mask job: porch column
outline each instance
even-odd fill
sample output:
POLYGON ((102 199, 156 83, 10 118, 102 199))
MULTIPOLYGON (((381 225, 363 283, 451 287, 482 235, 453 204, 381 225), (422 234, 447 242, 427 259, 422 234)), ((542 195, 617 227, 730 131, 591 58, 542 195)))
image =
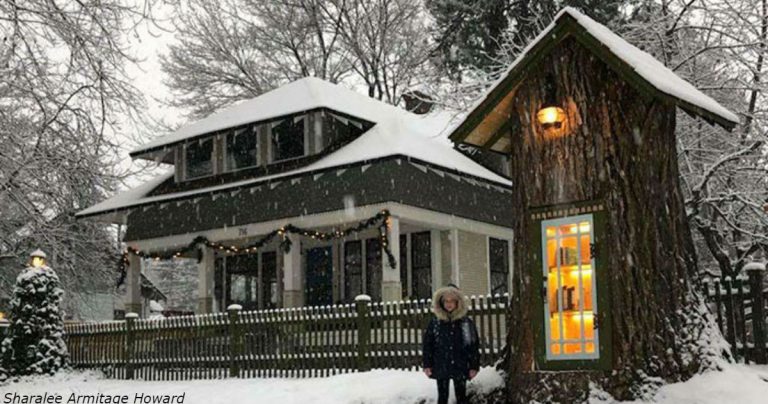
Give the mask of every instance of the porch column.
POLYGON ((391 215, 389 218, 387 229, 388 246, 396 261, 396 265, 392 267, 385 250, 383 250, 381 255, 383 272, 382 277, 382 301, 395 301, 402 300, 402 286, 400 276, 400 240, 399 218, 391 215))
POLYGON ((431 270, 431 289, 433 294, 438 288, 443 287, 443 277, 442 275, 443 271, 442 236, 440 230, 432 229, 430 231, 430 248, 431 270))
POLYGON ((301 250, 300 237, 291 234, 285 235, 291 239, 290 251, 283 254, 283 282, 284 286, 283 295, 283 307, 287 308, 292 307, 299 307, 303 306, 303 299, 304 295, 301 262, 301 250))
POLYGON ((214 266, 215 256, 213 249, 207 246, 201 246, 200 249, 202 256, 202 258, 198 264, 198 299, 197 314, 209 313, 213 313, 213 302, 214 274, 215 270, 214 266))
POLYGON ((128 254, 128 264, 126 280, 126 293, 124 306, 126 314, 132 312, 142 316, 142 311, 141 286, 140 284, 141 264, 141 257, 135 254, 128 254))

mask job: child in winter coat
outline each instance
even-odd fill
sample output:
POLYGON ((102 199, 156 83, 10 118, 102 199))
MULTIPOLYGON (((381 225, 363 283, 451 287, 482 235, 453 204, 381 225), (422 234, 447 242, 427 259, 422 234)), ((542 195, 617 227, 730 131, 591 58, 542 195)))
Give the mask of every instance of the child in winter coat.
POLYGON ((466 381, 475 377, 479 369, 479 363, 478 334, 474 322, 466 316, 468 307, 463 293, 452 283, 448 286, 438 289, 433 296, 433 312, 435 316, 428 325, 423 336, 423 366, 425 374, 429 377, 437 380, 438 394, 438 404, 447 404, 449 393, 449 381, 453 380, 454 390, 458 403, 467 403, 466 390, 466 381))

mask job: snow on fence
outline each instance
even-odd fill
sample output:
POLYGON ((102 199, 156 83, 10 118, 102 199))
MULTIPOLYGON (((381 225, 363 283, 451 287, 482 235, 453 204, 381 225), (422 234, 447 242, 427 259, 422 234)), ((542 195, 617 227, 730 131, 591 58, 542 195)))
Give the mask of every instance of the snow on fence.
MULTIPOLYGON (((122 321, 65 325, 65 329, 71 364, 78 368, 102 369, 107 376, 116 378, 154 380, 178 380, 235 377, 311 377, 369 370, 373 368, 410 369, 420 368, 422 333, 431 316, 431 299, 391 302, 374 302, 360 299, 353 304, 269 310, 243 311, 237 306, 231 306, 226 313, 174 317, 163 319, 142 319, 128 318, 122 321)), ((480 339, 481 365, 492 365, 500 353, 506 338, 506 313, 510 296, 505 295, 471 297, 468 315, 476 322, 480 339)))
POLYGON ((748 364, 750 360, 759 364, 768 364, 768 349, 766 345, 766 305, 768 293, 764 286, 764 266, 749 266, 744 268, 748 275, 746 279, 738 277, 732 279, 731 277, 708 279, 704 279, 704 287, 706 295, 716 316, 718 327, 729 343, 736 360, 741 360, 748 364))

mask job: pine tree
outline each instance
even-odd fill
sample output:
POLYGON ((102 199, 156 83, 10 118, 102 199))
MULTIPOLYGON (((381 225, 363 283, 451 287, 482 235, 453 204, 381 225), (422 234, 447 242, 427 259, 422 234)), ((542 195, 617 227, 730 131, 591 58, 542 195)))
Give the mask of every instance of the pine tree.
POLYGON ((438 62, 442 70, 449 74, 454 80, 461 81, 461 72, 468 68, 473 69, 485 70, 494 64, 494 59, 499 48, 500 39, 503 33, 509 26, 510 19, 509 12, 516 2, 512 0, 472 0, 468 1, 446 0, 426 0, 427 9, 434 20, 435 37, 437 44, 436 50, 438 62))
POLYGON ((548 24, 561 8, 567 6, 575 7, 584 11, 597 21, 606 24, 621 19, 621 6, 635 3, 635 0, 452 0, 426 0, 426 7, 433 19, 433 29, 437 45, 436 50, 437 62, 441 69, 456 81, 462 81, 465 72, 480 71, 490 74, 508 56, 504 54, 505 40, 511 41, 519 48, 531 41, 544 25, 548 24))
POLYGON ((66 345, 63 338, 63 318, 59 308, 63 291, 60 287, 59 279, 54 270, 47 266, 40 267, 28 267, 18 276, 11 304, 9 329, 0 349, 1 364, 9 375, 52 374, 67 364, 68 354, 66 345))

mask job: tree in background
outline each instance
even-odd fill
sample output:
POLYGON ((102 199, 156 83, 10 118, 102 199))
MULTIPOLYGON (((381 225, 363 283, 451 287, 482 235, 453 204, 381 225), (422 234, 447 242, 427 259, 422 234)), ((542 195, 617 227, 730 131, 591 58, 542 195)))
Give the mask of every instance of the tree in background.
POLYGON ((333 82, 339 81, 350 69, 344 53, 340 46, 340 22, 328 18, 320 0, 266 2, 233 0, 215 2, 193 0, 178 5, 174 22, 177 30, 177 43, 170 46, 169 54, 162 56, 162 67, 168 78, 168 86, 173 90, 175 97, 169 101, 171 105, 190 111, 191 116, 204 116, 222 107, 240 100, 257 96, 285 82, 308 76, 314 76, 333 82))
POLYGON ((132 3, 116 0, 65 2, 54 0, 0 1, 0 259, 0 288, 11 289, 12 280, 1 275, 12 273, 21 265, 32 246, 45 248, 56 265, 66 290, 75 293, 113 283, 117 254, 114 234, 96 222, 76 222, 72 214, 103 199, 129 173, 119 169, 120 152, 127 140, 124 129, 131 119, 139 119, 142 100, 126 73, 126 66, 135 61, 128 51, 124 38, 147 18, 154 0, 132 3))
POLYGON ((693 227, 702 270, 714 275, 737 275, 746 263, 768 252, 768 216, 764 209, 768 196, 768 167, 766 159, 768 135, 768 110, 765 103, 765 95, 768 85, 765 75, 765 59, 768 54, 768 6, 766 0, 717 0, 704 3, 688 1, 646 1, 634 10, 624 35, 634 44, 653 54, 675 72, 712 96, 725 106, 743 117, 742 124, 731 133, 682 114, 678 116, 678 153, 687 212, 693 227))
POLYGON ((400 104, 402 93, 423 82, 429 68, 428 50, 431 45, 423 34, 426 29, 425 17, 420 0, 333 0, 334 9, 329 16, 339 15, 344 46, 351 56, 349 59, 354 73, 364 81, 369 96, 394 105, 400 104))
POLYGON ((426 0, 426 7, 434 22, 432 28, 436 43, 435 51, 437 63, 441 70, 449 74, 452 80, 462 81, 463 72, 469 69, 477 69, 485 71, 491 68, 498 55, 502 34, 509 28, 512 18, 521 18, 520 14, 511 18, 511 12, 518 2, 514 0, 472 0, 468 1, 448 0, 426 0))
POLYGON ((172 105, 188 110, 193 117, 200 117, 240 100, 254 97, 288 82, 312 75, 336 83, 343 81, 353 86, 363 84, 369 95, 393 104, 399 103, 401 94, 421 79, 420 72, 428 63, 428 43, 419 39, 425 28, 421 3, 417 0, 281 0, 266 2, 251 0, 231 0, 215 3, 198 0, 179 5, 175 21, 178 42, 170 47, 170 52, 162 58, 162 64, 175 98, 169 101, 172 105))
POLYGON ((63 338, 63 321, 60 305, 63 291, 60 287, 59 279, 54 270, 47 266, 37 267, 29 266, 17 278, 10 310, 10 323, 7 333, 0 346, 0 358, 6 371, 13 376, 36 374, 53 374, 67 364, 68 354, 66 344, 63 338))
POLYGON ((509 56, 514 56, 545 27, 562 7, 569 6, 578 8, 589 14, 594 19, 605 24, 615 23, 622 15, 620 7, 630 1, 573 0, 569 1, 543 0, 426 0, 426 7, 433 20, 433 33, 436 43, 435 53, 441 71, 448 74, 452 80, 460 82, 466 79, 477 79, 478 72, 492 73, 499 69, 499 62, 508 62, 509 56), (514 49, 513 55, 508 54, 514 49))

